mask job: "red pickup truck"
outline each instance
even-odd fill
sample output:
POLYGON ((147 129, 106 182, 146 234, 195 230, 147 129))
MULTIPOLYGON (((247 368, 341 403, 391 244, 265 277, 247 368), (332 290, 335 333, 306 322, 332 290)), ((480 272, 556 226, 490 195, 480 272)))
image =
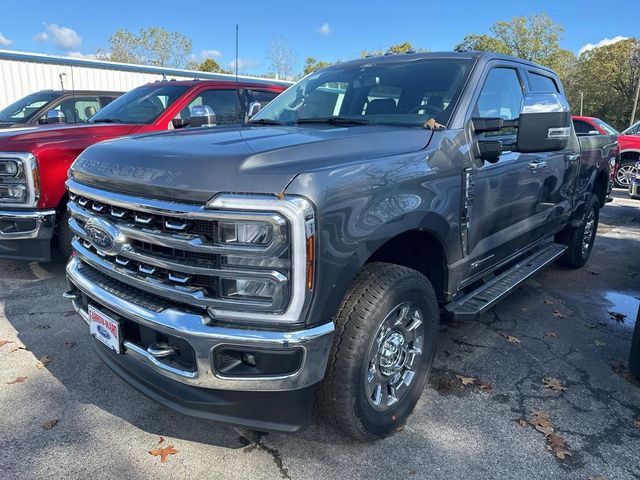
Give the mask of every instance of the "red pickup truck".
MULTIPOLYGON (((0 258, 42 261, 51 260, 52 244, 57 243, 65 258, 70 252, 70 234, 67 223, 65 182, 68 168, 83 150, 98 142, 128 135, 193 127, 243 123, 253 114, 287 88, 289 83, 257 79, 253 81, 163 81, 141 86, 123 95, 106 106, 85 123, 76 125, 42 127, 34 130, 8 131, 0 132, 0 258)), ((131 175, 154 175, 147 167, 142 171, 132 171, 131 175)))
POLYGON ((598 135, 599 134, 609 135, 613 134, 618 135, 618 139, 620 154, 618 161, 613 170, 613 178, 615 186, 622 188, 628 188, 631 180, 635 175, 640 173, 636 165, 640 158, 640 136, 634 130, 635 125, 621 133, 597 117, 572 116, 574 127, 578 136, 598 135))

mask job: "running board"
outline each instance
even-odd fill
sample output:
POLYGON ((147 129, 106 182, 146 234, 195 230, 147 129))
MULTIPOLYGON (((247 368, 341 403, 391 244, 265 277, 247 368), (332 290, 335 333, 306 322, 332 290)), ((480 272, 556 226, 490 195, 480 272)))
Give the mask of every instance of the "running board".
POLYGON ((528 257, 522 260, 509 269, 462 298, 449 304, 444 308, 456 319, 472 319, 484 313, 515 290, 519 285, 562 255, 568 247, 552 243, 534 252, 528 257))

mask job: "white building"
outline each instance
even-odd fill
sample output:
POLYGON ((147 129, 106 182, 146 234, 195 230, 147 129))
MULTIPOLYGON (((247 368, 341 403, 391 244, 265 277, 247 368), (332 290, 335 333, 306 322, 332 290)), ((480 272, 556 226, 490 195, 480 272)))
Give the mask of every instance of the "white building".
MULTIPOLYGON (((0 109, 17 100, 31 93, 42 90, 75 90, 90 89, 125 92, 143 84, 163 79, 190 79, 197 78, 202 79, 235 80, 235 75, 220 74, 149 66, 126 64, 96 60, 20 52, 0 49, 0 109)), ((241 76, 238 79, 249 79, 258 83, 266 82, 264 78, 241 76)), ((281 82, 288 85, 290 82, 281 82)))

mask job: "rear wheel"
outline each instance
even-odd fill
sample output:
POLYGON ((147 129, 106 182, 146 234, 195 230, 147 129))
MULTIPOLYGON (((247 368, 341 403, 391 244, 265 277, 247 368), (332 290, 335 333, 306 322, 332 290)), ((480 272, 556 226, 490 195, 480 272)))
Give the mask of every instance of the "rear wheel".
POLYGON ((348 291, 335 320, 336 332, 326 375, 319 392, 320 408, 326 420, 339 430, 359 440, 372 440, 384 437, 395 431, 404 424, 417 403, 428 377, 435 354, 438 330, 439 312, 435 293, 428 279, 417 271, 397 265, 382 263, 372 263, 365 266, 348 291))
POLYGON ((623 188, 628 188, 630 184, 632 178, 635 178, 635 175, 640 174, 639 170, 636 166, 636 160, 622 160, 618 168, 614 181, 616 187, 623 188))
POLYGON ((588 260, 594 243, 599 219, 599 211, 600 203, 597 195, 591 195, 585 207, 584 215, 580 224, 576 227, 566 229, 559 233, 557 239, 558 243, 566 245, 568 249, 560 260, 563 264, 576 268, 584 266, 588 260))

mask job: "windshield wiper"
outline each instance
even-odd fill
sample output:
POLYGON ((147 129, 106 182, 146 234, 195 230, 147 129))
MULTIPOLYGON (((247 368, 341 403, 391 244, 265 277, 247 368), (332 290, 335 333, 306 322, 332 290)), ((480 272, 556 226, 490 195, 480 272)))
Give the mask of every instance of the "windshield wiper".
POLYGON ((318 118, 304 118, 297 120, 296 124, 315 123, 339 124, 350 125, 366 125, 370 123, 368 120, 336 116, 330 116, 332 117, 318 118))
POLYGON ((248 124, 259 125, 287 125, 283 122, 267 118, 261 118, 257 120, 251 120, 247 122, 248 124))
POLYGON ((105 118, 103 119, 101 119, 89 120, 90 123, 123 123, 122 120, 117 119, 105 118))

